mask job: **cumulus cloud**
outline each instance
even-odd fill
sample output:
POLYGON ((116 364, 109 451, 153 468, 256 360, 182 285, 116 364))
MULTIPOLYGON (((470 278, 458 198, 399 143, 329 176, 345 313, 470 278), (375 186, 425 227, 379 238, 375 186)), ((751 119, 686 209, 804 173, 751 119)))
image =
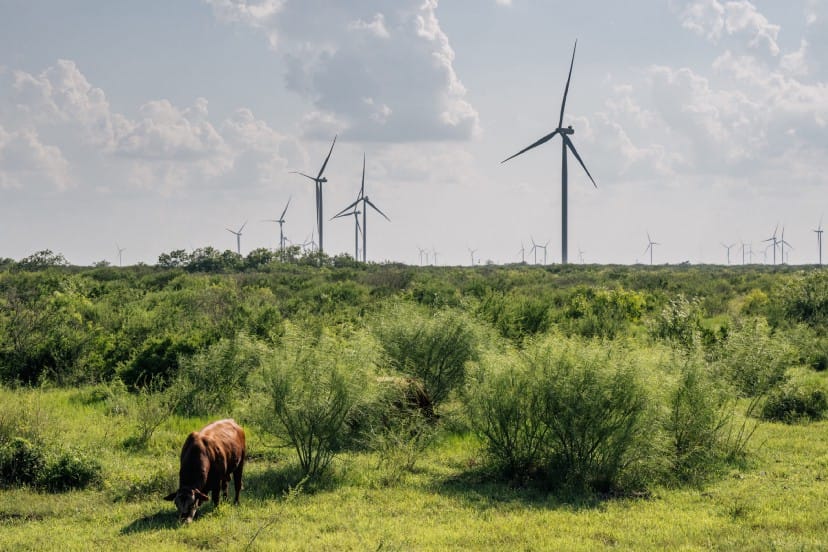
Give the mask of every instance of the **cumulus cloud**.
POLYGON ((307 117, 304 134, 313 137, 339 130, 346 138, 384 141, 467 140, 479 130, 479 114, 466 98, 466 90, 454 68, 454 51, 436 16, 437 0, 403 0, 391 3, 378 0, 368 0, 359 4, 323 2, 319 0, 286 0, 278 3, 278 8, 262 9, 263 15, 257 18, 252 10, 262 2, 239 0, 204 0, 211 5, 217 18, 227 22, 243 23, 266 33, 274 45, 273 36, 278 36, 278 51, 287 61, 286 86, 307 98, 314 104, 314 112, 307 117))
POLYGON ((0 125, 0 189, 5 189, 38 187, 55 188, 59 190, 65 189, 70 185, 68 163, 59 148, 42 143, 36 131, 32 127, 9 132, 0 125))
MULTIPOLYGON (((14 70, 7 97, 0 96, 0 123, 13 130, 3 130, 0 152, 0 173, 3 187, 24 188, 26 180, 49 181, 60 189, 69 186, 69 167, 73 160, 85 167, 99 165, 93 172, 117 175, 115 180, 143 189, 150 189, 166 195, 194 186, 253 186, 272 181, 276 172, 285 170, 287 163, 280 150, 285 150, 294 158, 302 154, 301 148, 276 132, 246 109, 240 109, 223 121, 215 124, 210 118, 207 99, 197 97, 189 107, 180 107, 165 99, 150 101, 139 107, 137 117, 130 118, 112 110, 103 90, 91 85, 73 61, 61 60, 37 75, 14 70), (49 136, 45 143, 40 136, 49 136)), ((93 189, 112 191, 107 183, 88 183, 93 189)))
POLYGON ((722 2, 718 0, 692 0, 688 1, 674 0, 671 5, 678 11, 681 22, 684 27, 714 42, 718 42, 724 36, 747 37, 749 47, 764 48, 775 57, 780 51, 777 41, 780 26, 771 23, 750 1, 741 0, 722 2))

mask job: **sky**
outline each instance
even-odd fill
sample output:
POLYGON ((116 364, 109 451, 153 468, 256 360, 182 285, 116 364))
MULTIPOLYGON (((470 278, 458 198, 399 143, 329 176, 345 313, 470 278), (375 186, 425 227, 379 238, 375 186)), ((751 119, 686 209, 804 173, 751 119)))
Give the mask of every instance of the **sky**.
POLYGON ((578 43, 563 124, 574 128, 573 143, 597 184, 569 157, 569 262, 629 264, 649 261, 648 234, 654 242, 653 263, 726 263, 729 244, 731 263, 742 263, 742 242, 755 263, 773 262, 765 239, 784 233, 790 264, 817 263, 817 228, 828 206, 828 0, 636 0, 632 2, 529 0, 144 0, 140 2, 0 0, 0 257, 19 259, 46 248, 64 255, 71 264, 118 263, 119 246, 124 264, 155 263, 162 252, 211 246, 220 250, 237 248, 233 230, 245 224, 240 251, 279 247, 277 219, 290 199, 283 232, 293 244, 310 241, 316 220, 313 183, 291 171, 317 174, 336 134, 323 188, 325 251, 354 254, 353 218, 326 220, 356 199, 366 158, 365 193, 392 221, 368 212, 367 259, 419 264, 426 249, 431 263, 453 265, 484 262, 534 262, 531 244, 547 245, 547 264, 561 262, 561 157, 558 137, 502 165, 501 161, 556 129, 574 43, 578 43))

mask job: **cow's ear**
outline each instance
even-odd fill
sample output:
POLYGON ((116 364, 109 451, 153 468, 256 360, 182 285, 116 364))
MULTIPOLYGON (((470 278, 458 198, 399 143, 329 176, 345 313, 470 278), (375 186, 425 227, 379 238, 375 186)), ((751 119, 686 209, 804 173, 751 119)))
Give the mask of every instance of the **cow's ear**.
POLYGON ((177 494, 177 492, 174 492, 164 497, 164 500, 169 501, 173 501, 175 498, 177 494))
POLYGON ((209 500, 209 497, 201 491, 197 489, 195 491, 195 495, 200 501, 205 502, 209 500))

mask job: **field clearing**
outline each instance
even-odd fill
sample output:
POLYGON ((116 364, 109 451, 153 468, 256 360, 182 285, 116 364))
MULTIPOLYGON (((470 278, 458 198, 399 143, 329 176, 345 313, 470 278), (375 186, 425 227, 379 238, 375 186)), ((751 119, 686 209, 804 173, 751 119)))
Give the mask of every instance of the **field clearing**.
POLYGON ((173 417, 159 429, 147 450, 127 450, 121 444, 131 431, 127 421, 106 414, 102 405, 84 399, 91 393, 85 390, 2 391, 2 402, 21 402, 37 413, 36 421, 62 439, 92 451, 103 467, 104 480, 98 489, 51 494, 22 489, 0 490, 0 550, 179 549, 274 550, 549 549, 588 550, 607 547, 650 549, 826 550, 828 541, 828 421, 798 425, 763 423, 754 437, 749 464, 699 488, 656 488, 649 497, 566 502, 532 488, 489 482, 474 469, 482 454, 474 436, 447 434, 429 448, 411 472, 391 473, 379 463, 375 453, 347 453, 336 459, 332 474, 319 483, 291 488, 299 480, 290 449, 269 447, 248 429, 252 460, 248 463, 240 506, 205 506, 194 524, 179 528, 173 505, 160 499, 176 485, 179 447, 188 431, 199 428, 205 420, 173 417))

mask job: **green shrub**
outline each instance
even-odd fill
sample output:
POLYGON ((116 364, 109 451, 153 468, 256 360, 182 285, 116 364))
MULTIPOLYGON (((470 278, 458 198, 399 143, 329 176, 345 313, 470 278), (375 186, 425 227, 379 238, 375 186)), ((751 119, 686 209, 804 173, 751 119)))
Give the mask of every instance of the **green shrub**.
POLYGON ((348 421, 355 416, 363 403, 368 401, 373 385, 368 369, 375 360, 373 348, 356 334, 345 340, 332 335, 325 328, 317 332, 287 324, 283 343, 274 356, 264 364, 264 377, 265 409, 258 415, 263 426, 292 445, 296 452, 303 472, 308 476, 317 476, 326 470, 332 460, 345 443, 348 421))
POLYGON ((102 480, 101 465, 91 457, 78 451, 67 451, 62 453, 55 459, 45 465, 37 482, 38 486, 52 492, 61 492, 73 489, 81 489, 98 483, 102 480))
POLYGON ((781 335, 772 335, 767 322, 763 317, 737 319, 721 347, 717 364, 717 369, 720 375, 733 384, 739 394, 745 397, 762 396, 784 380, 786 370, 792 361, 792 353, 787 343, 781 335))
POLYGON ((586 337, 614 338, 626 330, 630 324, 639 321, 643 313, 645 302, 643 294, 633 291, 589 288, 578 288, 567 300, 562 313, 562 326, 568 331, 586 337))
POLYGON ((0 486, 7 487, 26 485, 34 486, 40 478, 46 463, 45 454, 41 447, 23 438, 14 438, 0 448, 0 486))
POLYGON ((695 359, 685 360, 677 383, 668 396, 668 414, 664 426, 669 442, 669 463, 673 475, 680 481, 702 481, 711 471, 712 465, 723 457, 722 440, 730 419, 725 409, 727 397, 713 382, 705 366, 695 359))
POLYGON ((418 308, 407 305, 398 305, 384 315, 375 326, 375 332, 383 349, 389 366, 392 370, 417 378, 422 382, 433 404, 437 405, 446 400, 451 392, 461 388, 465 381, 466 364, 477 357, 477 340, 471 325, 461 313, 445 309, 432 315, 418 308))
POLYGON ((785 316, 790 320, 805 323, 814 328, 824 332, 828 324, 828 272, 823 270, 811 272, 801 277, 794 278, 783 287, 780 293, 785 316))
POLYGON ((153 385, 165 385, 176 377, 179 367, 179 360, 181 356, 192 355, 198 348, 200 344, 198 339, 167 335, 149 338, 130 360, 119 371, 119 377, 127 386, 137 389, 149 385, 152 381, 153 385))
POLYGON ((545 332, 550 327, 550 302, 542 298, 515 294, 506 294, 496 291, 487 291, 480 305, 480 311, 485 319, 489 321, 498 331, 503 336, 518 342, 528 337, 545 332))
POLYGON ((699 300, 695 298, 688 300, 683 294, 678 294, 674 299, 670 299, 657 316, 651 321, 649 329, 651 337, 668 342, 685 350, 692 350, 700 344, 702 312, 699 300))
POLYGON ((823 419, 828 411, 828 391, 820 380, 812 378, 800 378, 794 379, 775 389, 769 394, 763 406, 761 414, 763 419, 791 423, 803 420, 818 420, 823 419))
POLYGON ((169 390, 175 397, 175 411, 179 414, 189 416, 202 416, 221 413, 228 414, 235 400, 248 392, 249 388, 248 380, 250 373, 260 365, 267 351, 265 346, 242 333, 233 338, 223 338, 204 351, 180 360, 180 369, 176 380, 169 390))
POLYGON ((537 472, 543 465, 548 427, 543 423, 541 415, 543 411, 542 390, 537 375, 527 363, 522 362, 513 355, 486 358, 470 379, 468 392, 464 394, 472 426, 484 443, 488 456, 496 468, 510 478, 529 476, 537 472))

